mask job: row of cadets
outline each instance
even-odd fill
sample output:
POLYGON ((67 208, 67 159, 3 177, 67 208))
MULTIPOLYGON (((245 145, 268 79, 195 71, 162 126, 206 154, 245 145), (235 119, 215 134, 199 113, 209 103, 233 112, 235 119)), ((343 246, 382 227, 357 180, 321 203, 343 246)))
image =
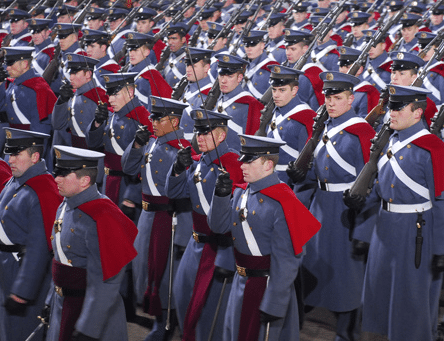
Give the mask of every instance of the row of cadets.
MULTIPOLYGON (((9 156, 9 163, 13 174, 0 195, 1 216, 0 261, 0 295, 2 303, 0 307, 0 338, 5 341, 24 340, 33 332, 40 322, 36 317, 41 314, 44 307, 45 299, 50 288, 50 265, 52 248, 50 238, 52 228, 57 208, 62 201, 53 178, 48 172, 43 157, 43 150, 50 136, 47 134, 10 128, 5 128, 6 138, 5 154, 9 156)), ((35 340, 43 341, 43 329, 35 336, 35 340)))
MULTIPOLYGON (((31 66, 32 59, 33 47, 4 47, 5 55, 6 72, 2 67, 0 71, 1 76, 0 80, 6 84, 0 87, 0 112, 3 112, 2 117, 2 124, 5 126, 44 133, 52 135, 51 116, 52 110, 57 99, 45 80, 38 75, 31 66)), ((45 147, 43 155, 47 163, 48 170, 52 170, 52 159, 50 151, 50 143, 45 139, 45 147)), ((4 131, 0 140, 2 147, 4 144, 4 131)))
POLYGON ((236 150, 240 150, 238 134, 243 133, 252 135, 258 130, 260 122, 260 111, 264 105, 249 92, 243 89, 242 82, 245 70, 248 62, 240 57, 222 53, 215 56, 218 58, 218 75, 220 91, 221 92, 216 104, 216 110, 231 117, 228 123, 227 142, 230 147, 236 150))
POLYGON ((169 298, 170 265, 172 229, 172 224, 175 224, 172 276, 174 276, 186 247, 192 233, 191 201, 187 198, 177 199, 169 199, 166 195, 165 186, 168 172, 174 161, 179 150, 190 146, 189 142, 185 140, 183 130, 178 126, 185 104, 174 100, 152 96, 153 105, 150 117, 153 127, 153 135, 144 127, 137 130, 134 141, 126 149, 122 157, 122 170, 126 173, 132 175, 141 174, 143 209, 138 222, 138 235, 135 242, 135 247, 138 253, 133 262, 133 274, 135 291, 138 304, 143 304, 144 311, 155 318, 153 328, 146 340, 163 339, 173 333, 177 322, 175 315, 174 298, 171 302, 172 306, 168 306, 169 298), (168 307, 170 311, 171 326, 168 333, 165 329, 167 319, 168 307))
POLYGON ((180 99, 182 102, 187 104, 180 119, 180 126, 183 130, 185 139, 191 141, 193 137, 194 122, 191 117, 191 110, 200 108, 203 104, 212 86, 212 83, 209 74, 211 58, 213 51, 205 49, 194 48, 190 47, 185 57, 186 69, 186 75, 188 83, 180 99))
POLYGON ((279 139, 244 135, 240 134, 240 138, 242 147, 238 161, 242 163, 241 168, 245 184, 235 184, 235 190, 231 198, 233 180, 228 179, 230 174, 223 173, 218 176, 209 214, 209 225, 215 233, 232 233, 237 272, 234 277, 227 304, 222 340, 260 340, 269 338, 275 340, 299 340, 298 305, 294 284, 302 257, 304 244, 319 230, 320 224, 307 209, 302 205, 288 186, 281 182, 275 169, 280 150, 286 143, 279 139))
POLYGON ((209 211, 216 181, 222 166, 228 172, 234 183, 242 183, 242 174, 237 152, 229 148, 226 139, 230 117, 224 113, 198 109, 191 112, 197 137, 197 143, 201 154, 196 157, 192 157, 191 149, 180 149, 168 174, 166 188, 166 193, 169 198, 190 198, 193 210, 193 235, 189 240, 176 274, 173 291, 178 320, 180 327, 183 332, 183 340, 208 340, 215 313, 218 308, 217 320, 212 334, 220 340, 223 330, 223 323, 227 301, 235 268, 232 244, 232 238, 230 234, 220 234, 212 232, 207 222, 207 215, 209 211), (218 299, 221 299, 221 306, 217 308, 218 299))
POLYGON ((173 25, 168 26, 167 34, 168 46, 171 52, 168 59, 165 63, 165 68, 161 71, 164 78, 171 87, 174 87, 182 78, 186 72, 186 66, 184 62, 185 53, 185 49, 187 42, 186 38, 187 32, 187 26, 184 22, 180 22, 173 25))
POLYGON ((266 31, 251 30, 248 35, 242 37, 245 47, 245 52, 249 62, 246 67, 244 75, 243 84, 244 89, 248 90, 254 97, 259 99, 267 90, 269 86, 268 81, 271 73, 270 66, 279 64, 272 55, 268 55, 265 49, 265 43, 264 38, 266 31))
POLYGON ((132 31, 126 34, 126 39, 125 44, 127 48, 129 57, 129 65, 128 72, 137 73, 135 80, 135 95, 148 111, 151 111, 150 95, 171 98, 172 89, 162 76, 159 71, 157 71, 151 62, 150 55, 154 43, 153 36, 148 34, 143 34, 132 31))
MULTIPOLYGON (((354 98, 353 87, 359 83, 359 79, 354 76, 337 72, 323 72, 320 76, 324 83, 323 90, 325 97, 326 107, 329 117, 325 123, 323 135, 314 152, 313 166, 301 184, 318 184, 310 204, 310 212, 322 223, 322 228, 307 244, 306 254, 302 261, 303 269, 302 276, 306 307, 323 307, 335 313, 337 319, 336 334, 337 339, 352 340, 359 340, 361 297, 365 265, 364 258, 352 257, 353 245, 350 238, 359 234, 360 230, 354 227, 355 219, 342 200, 343 191, 350 187, 365 164, 369 160, 371 140, 376 133, 365 120, 357 115, 352 106, 354 98)), ((293 181, 297 182, 297 170, 292 169, 287 172, 293 181)))
POLYGON ((349 13, 348 17, 352 27, 352 31, 353 39, 352 44, 349 46, 356 49, 362 49, 366 43, 364 31, 369 29, 369 25, 368 21, 371 15, 371 14, 364 12, 360 12, 357 11, 349 13))

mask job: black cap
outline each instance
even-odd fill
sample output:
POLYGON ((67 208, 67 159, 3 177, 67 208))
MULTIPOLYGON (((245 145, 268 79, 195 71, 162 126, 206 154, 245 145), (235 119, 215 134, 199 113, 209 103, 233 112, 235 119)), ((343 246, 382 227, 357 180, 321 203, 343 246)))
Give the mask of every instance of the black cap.
POLYGON ((239 162, 249 163, 263 156, 275 155, 279 155, 280 147, 286 144, 283 140, 267 137, 239 134, 241 145, 240 156, 238 159, 239 162))
POLYGON ((166 116, 176 116, 181 117, 184 109, 188 107, 188 105, 176 100, 160 97, 154 96, 150 96, 151 100, 151 104, 152 106, 150 118, 154 120, 155 119, 160 119, 166 116))
POLYGON ((5 127, 4 128, 6 135, 6 141, 4 151, 5 154, 15 154, 20 152, 30 147, 43 147, 45 140, 49 138, 50 135, 38 132, 17 129, 13 128, 5 127))

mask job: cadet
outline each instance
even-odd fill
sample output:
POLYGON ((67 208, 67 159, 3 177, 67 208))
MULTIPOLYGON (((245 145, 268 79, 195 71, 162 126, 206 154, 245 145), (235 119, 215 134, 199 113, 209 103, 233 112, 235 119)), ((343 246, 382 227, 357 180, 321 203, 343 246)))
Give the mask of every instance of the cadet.
POLYGON ((357 49, 362 49, 366 43, 365 37, 364 30, 368 30, 369 26, 368 21, 371 15, 371 14, 364 12, 355 11, 348 14, 349 22, 351 22, 352 28, 353 41, 350 47, 357 49))
MULTIPOLYGON (((338 65, 337 63, 339 54, 337 50, 337 42, 330 38, 333 34, 333 30, 330 30, 322 41, 317 41, 315 46, 311 53, 312 61, 320 67, 324 67, 325 70, 338 71, 338 65)), ((310 21, 313 25, 315 27, 322 21, 324 17, 316 15, 310 15, 310 21)), ((332 20, 330 18, 326 18, 326 23, 332 20)))
POLYGON ((75 15, 78 11, 76 7, 67 5, 62 5, 57 8, 56 17, 57 15, 57 23, 66 24, 71 24, 75 19, 75 15))
POLYGON ((307 10, 309 6, 310 8, 310 2, 300 1, 293 9, 293 16, 294 22, 291 27, 292 29, 296 30, 299 28, 301 28, 309 23, 307 15, 307 10))
MULTIPOLYGON (((134 284, 138 304, 144 303, 144 312, 156 317, 152 330, 146 340, 164 340, 166 331, 167 308, 174 309, 174 303, 168 307, 168 298, 170 274, 169 259, 171 253, 172 223, 176 224, 174 238, 174 254, 173 277, 192 232, 191 203, 189 199, 170 199, 166 196, 165 187, 167 174, 176 157, 179 148, 190 146, 189 142, 183 139, 183 131, 179 127, 179 120, 186 105, 174 100, 152 96, 153 104, 150 119, 153 125, 154 137, 150 138, 151 134, 145 127, 139 129, 136 133, 134 142, 127 147, 122 157, 122 168, 125 173, 132 175, 142 174, 142 191, 143 209, 138 224, 139 233, 134 244, 139 255, 133 260, 133 272, 134 284), (172 216, 173 212, 175 216, 178 221, 173 221, 172 216)), ((171 321, 175 321, 175 310, 170 313, 171 321)), ((168 333, 174 332, 174 324, 168 333)))
POLYGON ((207 223, 207 216, 210 206, 216 180, 222 166, 227 170, 235 183, 240 183, 242 179, 240 164, 237 160, 238 154, 229 148, 225 140, 227 133, 227 122, 230 118, 227 114, 210 111, 194 110, 190 113, 195 123, 198 146, 202 153, 194 162, 191 156, 191 149, 181 149, 177 154, 176 160, 168 174, 166 189, 167 196, 171 198, 181 198, 190 197, 193 209, 193 235, 190 239, 176 274, 173 290, 179 323, 183 331, 183 340, 208 340, 212 322, 215 318, 217 303, 220 297, 222 304, 219 309, 213 334, 216 341, 221 339, 225 308, 231 285, 231 278, 234 272, 234 260, 231 235, 224 235, 212 233, 207 223), (225 282, 226 286, 224 293, 222 287, 225 282))
POLYGON ((18 9, 12 9, 8 11, 9 18, 11 35, 12 35, 9 45, 11 47, 27 46, 31 41, 32 37, 28 30, 28 22, 25 20, 32 17, 26 11, 18 9))
POLYGON ((92 30, 96 30, 100 31, 105 32, 105 28, 104 24, 105 14, 106 13, 104 9, 95 7, 91 7, 93 8, 90 8, 86 16, 86 25, 88 29, 92 30))
POLYGON ((117 53, 123 49, 125 41, 124 35, 132 31, 131 27, 131 23, 126 21, 126 18, 129 13, 127 9, 115 7, 116 8, 108 9, 107 11, 110 30, 115 36, 111 42, 107 52, 112 59, 117 53), (117 29, 120 25, 120 27, 117 31, 117 29))
MULTIPOLYGON (((237 17, 237 18, 234 24, 234 27, 235 33, 229 45, 230 45, 229 49, 230 53, 232 52, 234 48, 238 43, 239 39, 241 39, 243 30, 245 27, 250 16, 254 15, 251 11, 245 10, 237 17)), ((245 55, 245 50, 244 45, 241 40, 239 44, 239 48, 237 49, 236 54, 240 57, 244 57, 245 55)))
MULTIPOLYGON (((214 7, 210 7, 205 9, 202 11, 200 18, 198 18, 199 24, 201 31, 195 46, 194 47, 202 48, 206 48, 208 45, 207 37, 207 33, 209 28, 208 21, 214 21, 214 17, 213 19, 214 13, 218 10, 214 7)), ((190 34, 195 35, 193 34, 195 33, 190 31, 190 34)))
POLYGON ((126 41, 125 43, 128 50, 129 60, 130 65, 128 71, 137 73, 135 80, 135 95, 148 111, 151 111, 150 95, 170 98, 171 96, 172 90, 170 86, 152 64, 149 55, 154 42, 153 36, 132 31, 132 32, 126 34, 126 41))
POLYGON ((54 175, 60 194, 65 197, 57 212, 54 228, 51 238, 54 251, 54 257, 52 267, 52 276, 55 289, 52 293, 50 323, 47 339, 51 341, 64 340, 108 340, 123 341, 128 340, 124 306, 119 291, 126 265, 137 255, 133 245, 137 232, 136 226, 107 198, 99 193, 95 183, 98 161, 105 156, 101 153, 72 147, 55 145, 54 149, 56 156, 54 175))
MULTIPOLYGON (((228 48, 226 47, 227 43, 227 36, 229 35, 229 31, 225 34, 222 34, 217 40, 212 50, 215 53, 211 58, 211 66, 209 74, 208 74, 213 84, 218 75, 218 62, 216 57, 214 55, 220 53, 227 52, 228 48)), ((218 23, 212 22, 208 22, 209 28, 207 33, 208 39, 208 44, 212 44, 214 40, 219 33, 224 27, 224 25, 218 23)))
POLYGON ((67 131, 71 132, 71 146, 87 149, 86 139, 85 138, 86 130, 89 125, 94 119, 94 113, 98 105, 102 103, 108 103, 108 97, 103 89, 98 87, 92 78, 94 66, 99 62, 99 60, 76 54, 66 54, 67 65, 70 75, 70 83, 64 82, 60 89, 60 93, 51 117, 54 130, 67 131), (75 89, 75 94, 72 90, 75 89))
POLYGON ((210 66, 210 59, 213 51, 205 49, 192 48, 190 47, 185 57, 186 71, 186 75, 188 83, 181 98, 183 102, 188 104, 184 110, 180 120, 180 125, 184 132, 185 139, 191 141, 193 137, 194 122, 190 116, 191 110, 200 108, 203 104, 209 92, 212 87, 212 83, 209 76, 208 77, 210 66))
POLYGON ((402 42, 397 50, 403 52, 411 52, 418 42, 417 38, 415 36, 419 29, 419 25, 418 27, 417 22, 422 16, 410 13, 405 14, 400 20, 402 27, 401 31, 402 35, 402 42))
POLYGON ((365 206, 364 212, 374 206, 378 213, 370 217, 370 221, 365 224, 373 233, 370 240, 361 239, 370 243, 363 295, 363 330, 385 335, 391 340, 435 340, 436 325, 444 264, 444 248, 443 221, 444 203, 442 193, 444 189, 441 174, 444 146, 440 139, 428 132, 422 121, 429 91, 417 87, 389 85, 390 128, 394 131, 378 162, 378 173, 374 188, 365 206))
MULTIPOLYGON (((4 152, 8 155, 13 177, 6 185, 0 195, 1 219, 0 232, 0 292, 2 304, 0 306, 0 337, 2 341, 18 341, 25 340, 37 326, 39 322, 37 316, 41 314, 50 285, 50 264, 52 247, 49 239, 57 208, 62 200, 58 193, 56 184, 46 168, 45 163, 42 158, 44 141, 48 139, 49 135, 37 132, 6 128, 7 141, 4 152)), ((43 334, 41 330, 33 340, 43 340, 43 334)))
POLYGON ((220 233, 232 232, 237 272, 234 277, 226 312, 223 334, 223 340, 264 340, 265 330, 269 328, 269 338, 275 340, 299 340, 297 300, 293 283, 296 277, 301 260, 302 246, 320 229, 320 224, 299 201, 289 187, 280 181, 274 169, 278 161, 279 147, 286 144, 282 140, 271 138, 245 135, 241 134, 241 155, 238 160, 242 163, 241 167, 245 184, 235 190, 231 199, 233 181, 229 179, 229 173, 219 174, 216 184, 208 220, 213 232, 220 233))
POLYGON ((227 143, 232 149, 240 150, 239 140, 237 136, 240 132, 252 135, 258 130, 260 122, 260 110, 264 107, 251 93, 242 89, 242 81, 245 68, 248 62, 240 57, 222 53, 215 56, 218 58, 219 85, 221 94, 218 99, 216 106, 217 110, 230 116, 231 120, 228 123, 229 130, 227 136, 227 143))
MULTIPOLYGON (((324 83, 324 91, 329 118, 325 123, 324 135, 315 150, 312 169, 304 183, 317 182, 319 187, 314 194, 309 210, 322 223, 322 229, 307 244, 307 252, 303 259, 304 272, 302 273, 305 295, 305 304, 309 306, 324 307, 335 313, 337 318, 336 337, 343 340, 358 340, 360 332, 359 310, 361 306, 361 297, 365 266, 364 259, 352 258, 351 252, 353 245, 349 238, 359 233, 358 229, 353 229, 354 219, 342 201, 342 192, 351 187, 360 171, 369 159, 370 151, 370 140, 376 133, 364 119, 357 116, 352 107, 353 97, 353 86, 359 83, 359 79, 351 75, 334 72, 323 72, 320 76, 324 83)), ((296 180, 290 170, 289 177, 296 180)))
MULTIPOLYGON (((153 35, 159 31, 159 28, 153 29, 155 23, 152 19, 158 14, 155 10, 151 8, 147 8, 143 7, 138 10, 134 18, 136 25, 135 30, 140 33, 145 34, 153 34, 153 35)), ((155 42, 155 43, 151 50, 150 55, 150 59, 152 64, 156 64, 160 58, 162 51, 166 45, 161 38, 155 42)))
POLYGON ((444 26, 444 6, 440 5, 433 10, 430 16, 430 20, 431 22, 429 28, 433 33, 438 33, 444 26))
POLYGON ((49 26, 53 21, 49 19, 28 19, 29 27, 35 49, 33 57, 32 66, 37 73, 42 76, 45 69, 49 63, 54 57, 55 48, 50 38, 50 33, 49 26))
POLYGON ((283 63, 286 59, 285 51, 284 38, 284 34, 286 14, 284 13, 276 13, 271 16, 269 22, 267 30, 268 34, 269 42, 266 47, 268 54, 272 54, 273 58, 279 63, 283 63))
POLYGON ((165 79, 172 88, 182 79, 186 72, 186 66, 184 62, 186 41, 187 27, 188 26, 184 23, 181 22, 176 24, 169 26, 167 31, 168 41, 168 46, 171 52, 166 65, 162 73, 165 79))

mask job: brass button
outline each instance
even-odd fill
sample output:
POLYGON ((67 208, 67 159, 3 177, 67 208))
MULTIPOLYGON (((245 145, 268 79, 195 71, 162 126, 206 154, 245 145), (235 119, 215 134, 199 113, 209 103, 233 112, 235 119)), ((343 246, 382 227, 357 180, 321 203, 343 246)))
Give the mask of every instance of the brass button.
POLYGON ((69 245, 67 245, 67 248, 70 249, 72 247, 69 245))
POLYGON ((237 226, 237 223, 235 222, 233 222, 233 226, 237 226))
POLYGON ((239 209, 238 205, 236 208, 236 211, 240 210, 239 209))
POLYGON ((72 228, 70 229, 72 233, 74 233, 74 229, 72 228))
POLYGON ((50 237, 50 240, 54 240, 54 236, 52 234, 50 237))
POLYGON ((326 165, 325 170, 328 170, 328 167, 326 165))
POLYGON ((391 199, 390 197, 389 202, 392 203, 393 201, 392 197, 391 199))
POLYGON ((6 210, 8 210, 8 206, 6 204, 5 209, 6 210))
POLYGON ((200 206, 201 205, 196 205, 196 208, 199 208, 200 206))
POLYGON ((214 171, 214 167, 211 167, 210 170, 212 173, 214 171))
POLYGON ((263 198, 259 199, 259 203, 263 203, 265 201, 262 199, 263 198))
POLYGON ((394 184, 391 184, 391 188, 394 188, 394 184))
POLYGON ((14 198, 18 195, 16 194, 14 194, 13 197, 14 198))
POLYGON ((403 156, 400 156, 399 159, 402 160, 403 160, 403 156))
POLYGON ((206 183, 206 179, 203 179, 202 182, 205 183, 206 183))
POLYGON ((68 263, 71 264, 72 264, 72 260, 68 260, 68 263))
POLYGON ((407 148, 411 148, 411 145, 409 144, 407 144, 407 148))

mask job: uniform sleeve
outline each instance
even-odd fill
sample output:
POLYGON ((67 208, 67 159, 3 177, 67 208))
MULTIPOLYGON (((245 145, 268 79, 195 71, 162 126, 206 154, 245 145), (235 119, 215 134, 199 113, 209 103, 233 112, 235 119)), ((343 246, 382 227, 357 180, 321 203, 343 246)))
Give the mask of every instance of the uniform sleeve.
POLYGON ((134 140, 127 146, 124 152, 121 159, 121 163, 123 172, 130 175, 136 175, 140 172, 143 155, 144 147, 137 148, 133 148, 134 140))
POLYGON ((231 221, 232 206, 232 202, 230 199, 230 195, 223 197, 213 195, 209 213, 208 214, 208 223, 210 227, 213 232, 223 234, 230 231, 231 221))
POLYGON ((91 148, 97 148, 101 146, 102 146, 104 138, 103 137, 106 125, 106 122, 104 122, 97 128, 96 129, 94 125, 96 120, 92 119, 94 120, 89 124, 85 135, 88 147, 91 148))
POLYGON ((274 214, 274 219, 271 243, 271 255, 270 274, 267 287, 260 306, 260 310, 273 316, 284 317, 287 311, 288 305, 293 294, 292 287, 297 274, 301 259, 295 256, 293 247, 282 207, 278 207, 274 214))
POLYGON ((166 195, 170 198, 176 199, 183 198, 187 198, 190 196, 188 186, 188 175, 191 168, 196 168, 192 166, 188 170, 183 172, 177 176, 172 176, 172 169, 174 165, 174 161, 168 173, 166 181, 165 190, 166 195))
POLYGON ((69 102, 73 102, 70 100, 66 102, 61 104, 57 104, 55 105, 53 110, 51 119, 52 125, 54 130, 62 130, 67 128, 68 126, 68 121, 69 113, 68 108, 69 102))

